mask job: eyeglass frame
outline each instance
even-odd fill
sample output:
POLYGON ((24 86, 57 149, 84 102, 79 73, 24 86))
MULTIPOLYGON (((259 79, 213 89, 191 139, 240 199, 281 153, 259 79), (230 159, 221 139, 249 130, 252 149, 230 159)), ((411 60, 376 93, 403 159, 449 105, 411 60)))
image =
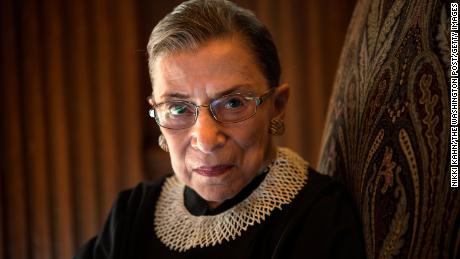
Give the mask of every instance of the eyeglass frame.
MULTIPOLYGON (((208 107, 210 113, 214 119, 216 121, 223 124, 229 124, 238 123, 249 119, 253 117, 257 113, 258 107, 276 91, 276 87, 272 87, 267 91, 259 96, 246 96, 241 93, 233 93, 229 94, 213 99, 206 105, 198 105, 190 101, 182 100, 174 100, 176 101, 189 104, 195 106, 195 116, 193 124, 187 127, 175 129, 175 128, 166 127, 162 125, 158 122, 158 118, 156 116, 155 107, 173 101, 167 101, 152 105, 152 107, 149 111, 149 116, 155 119, 155 122, 161 127, 173 130, 180 130, 189 128, 195 125, 199 115, 199 111, 201 107, 208 107), (212 108, 212 103, 217 100, 234 95, 241 95, 244 99, 255 100, 256 104, 254 112, 248 117, 237 121, 227 122, 218 121, 217 117, 212 108)), ((154 96, 150 96, 147 100, 152 100, 154 96)))

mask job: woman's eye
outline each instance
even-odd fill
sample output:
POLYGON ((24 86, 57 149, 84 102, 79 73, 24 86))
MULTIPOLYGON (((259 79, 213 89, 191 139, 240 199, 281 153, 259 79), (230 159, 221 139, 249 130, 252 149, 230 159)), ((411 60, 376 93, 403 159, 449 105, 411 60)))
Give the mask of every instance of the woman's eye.
POLYGON ((234 109, 239 108, 243 106, 244 106, 244 100, 241 98, 235 97, 230 99, 225 102, 225 108, 228 109, 234 109))
POLYGON ((173 104, 175 105, 171 105, 171 108, 170 106, 169 110, 172 115, 181 115, 186 113, 188 109, 187 105, 181 104, 173 104))

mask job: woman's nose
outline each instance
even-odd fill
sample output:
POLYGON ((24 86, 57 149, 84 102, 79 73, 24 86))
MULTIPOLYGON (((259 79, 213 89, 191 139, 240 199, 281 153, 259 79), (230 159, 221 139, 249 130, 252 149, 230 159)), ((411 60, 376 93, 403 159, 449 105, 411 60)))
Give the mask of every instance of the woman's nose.
POLYGON ((209 109, 201 108, 196 123, 191 127, 192 132, 192 136, 191 143, 192 147, 198 150, 203 153, 211 153, 224 145, 226 138, 221 129, 221 125, 213 117, 209 109))

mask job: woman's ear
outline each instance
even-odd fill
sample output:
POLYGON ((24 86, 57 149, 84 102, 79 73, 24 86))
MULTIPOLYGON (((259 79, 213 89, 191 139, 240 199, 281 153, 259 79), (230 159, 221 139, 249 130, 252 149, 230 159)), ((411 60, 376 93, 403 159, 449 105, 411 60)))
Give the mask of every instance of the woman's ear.
POLYGON ((284 120, 285 113, 287 106, 288 98, 289 100, 290 89, 288 84, 282 84, 276 88, 276 92, 274 94, 274 113, 271 119, 279 119, 284 120))
POLYGON ((153 94, 147 98, 148 103, 152 106, 154 105, 154 103, 153 94))

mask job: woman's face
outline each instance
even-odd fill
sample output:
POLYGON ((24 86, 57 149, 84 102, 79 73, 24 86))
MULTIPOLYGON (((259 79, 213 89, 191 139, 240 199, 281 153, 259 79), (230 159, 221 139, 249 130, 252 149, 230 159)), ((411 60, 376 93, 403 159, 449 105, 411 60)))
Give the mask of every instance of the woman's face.
MULTIPOLYGON (((269 121, 273 118, 283 116, 284 107, 288 96, 288 87, 281 87, 261 105, 254 116, 244 121, 230 124, 221 124, 214 119, 207 107, 200 108, 196 123, 191 128, 176 130, 161 128, 169 149, 173 169, 179 180, 194 190, 214 207, 234 196, 262 170, 274 156, 274 151, 268 131, 269 121)), ((244 42, 235 36, 228 38, 213 40, 195 50, 187 50, 168 55, 160 56, 155 63, 153 75, 154 79, 154 85, 153 94, 155 103, 173 100, 186 100, 199 105, 207 105, 212 100, 230 93, 242 93, 260 96, 269 89, 268 83, 244 42)))

